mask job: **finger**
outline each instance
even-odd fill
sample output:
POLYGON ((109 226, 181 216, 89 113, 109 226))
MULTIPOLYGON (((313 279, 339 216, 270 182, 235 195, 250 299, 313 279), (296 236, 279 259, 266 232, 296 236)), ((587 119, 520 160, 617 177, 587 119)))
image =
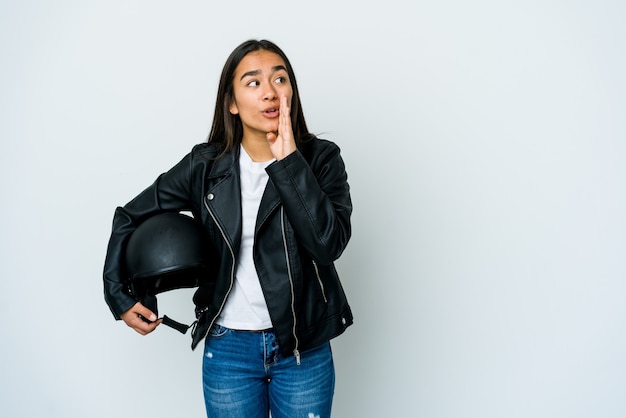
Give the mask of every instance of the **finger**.
POLYGON ((138 317, 136 316, 143 317, 146 321, 152 322, 156 320, 157 316, 151 310, 147 308, 140 302, 136 302, 134 306, 127 312, 133 317, 138 317))
POLYGON ((157 320, 157 316, 150 309, 146 308, 143 304, 139 303, 135 306, 135 312, 142 317, 147 320, 151 322, 153 322, 157 320))
POLYGON ((283 95, 282 97, 281 95, 280 112, 279 127, 282 128, 282 133, 287 133, 286 131, 291 129, 290 108, 288 105, 287 97, 283 95))
POLYGON ((138 301, 133 307, 120 316, 126 324, 137 332, 143 335, 153 331, 162 321, 157 321, 157 317, 154 313, 138 301))
POLYGON ((266 135, 266 137, 267 141, 271 143, 275 142, 278 136, 277 133, 273 132, 268 132, 266 135))
POLYGON ((146 335, 152 332, 156 327, 162 323, 162 319, 155 321, 151 322, 147 322, 143 319, 137 315, 128 325, 141 335, 146 335))

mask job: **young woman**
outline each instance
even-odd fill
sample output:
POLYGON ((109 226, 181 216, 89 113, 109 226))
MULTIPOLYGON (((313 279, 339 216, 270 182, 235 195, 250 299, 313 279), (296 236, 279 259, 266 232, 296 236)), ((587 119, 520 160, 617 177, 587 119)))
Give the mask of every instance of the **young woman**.
POLYGON ((116 209, 104 270, 105 298, 115 317, 141 334, 151 333, 161 322, 156 315, 127 293, 122 267, 125 242, 138 225, 147 218, 161 212, 190 211, 206 228, 220 259, 214 283, 210 288, 201 285, 194 295, 197 322, 192 333, 192 349, 204 339, 203 382, 206 408, 208 417, 268 417, 270 410, 272 418, 330 417, 334 387, 334 367, 329 341, 343 332, 352 322, 352 314, 333 263, 345 249, 351 234, 350 217, 352 208, 346 171, 338 146, 308 133, 294 73, 286 55, 272 42, 250 40, 237 47, 228 58, 221 75, 211 131, 207 142, 196 146, 175 166, 129 203, 116 209))

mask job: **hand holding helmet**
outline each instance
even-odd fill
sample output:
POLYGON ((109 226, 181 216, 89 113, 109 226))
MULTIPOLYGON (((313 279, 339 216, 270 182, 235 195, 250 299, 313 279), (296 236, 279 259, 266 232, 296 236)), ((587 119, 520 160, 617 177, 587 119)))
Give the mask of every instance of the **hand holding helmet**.
POLYGON ((216 265, 214 251, 207 234, 200 222, 191 217, 178 213, 170 212, 156 214, 142 222, 130 237, 126 246, 125 259, 130 292, 138 301, 133 307, 121 315, 121 319, 138 333, 145 335, 153 331, 159 324, 164 323, 184 333, 189 327, 167 318, 157 319, 158 312, 156 294, 180 288, 191 288, 206 284, 213 280, 210 267, 216 265))
POLYGON ((162 319, 157 319, 157 316, 140 302, 137 302, 133 307, 121 315, 121 319, 130 327, 143 336, 155 330, 158 325, 162 323, 162 319))

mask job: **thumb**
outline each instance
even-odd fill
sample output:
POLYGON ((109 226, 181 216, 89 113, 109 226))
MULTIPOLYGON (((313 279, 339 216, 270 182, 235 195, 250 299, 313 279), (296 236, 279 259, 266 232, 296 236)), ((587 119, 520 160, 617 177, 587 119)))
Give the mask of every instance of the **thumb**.
POLYGON ((139 301, 135 306, 135 312, 145 318, 152 322, 157 320, 157 315, 147 308, 142 304, 139 301))

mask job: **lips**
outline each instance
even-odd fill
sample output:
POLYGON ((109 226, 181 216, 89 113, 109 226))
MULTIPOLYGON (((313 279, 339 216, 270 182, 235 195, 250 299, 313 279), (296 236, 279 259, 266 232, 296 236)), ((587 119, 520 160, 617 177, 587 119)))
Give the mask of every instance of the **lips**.
POLYGON ((270 108, 263 110, 262 114, 267 117, 272 118, 278 117, 279 115, 279 108, 270 108))

